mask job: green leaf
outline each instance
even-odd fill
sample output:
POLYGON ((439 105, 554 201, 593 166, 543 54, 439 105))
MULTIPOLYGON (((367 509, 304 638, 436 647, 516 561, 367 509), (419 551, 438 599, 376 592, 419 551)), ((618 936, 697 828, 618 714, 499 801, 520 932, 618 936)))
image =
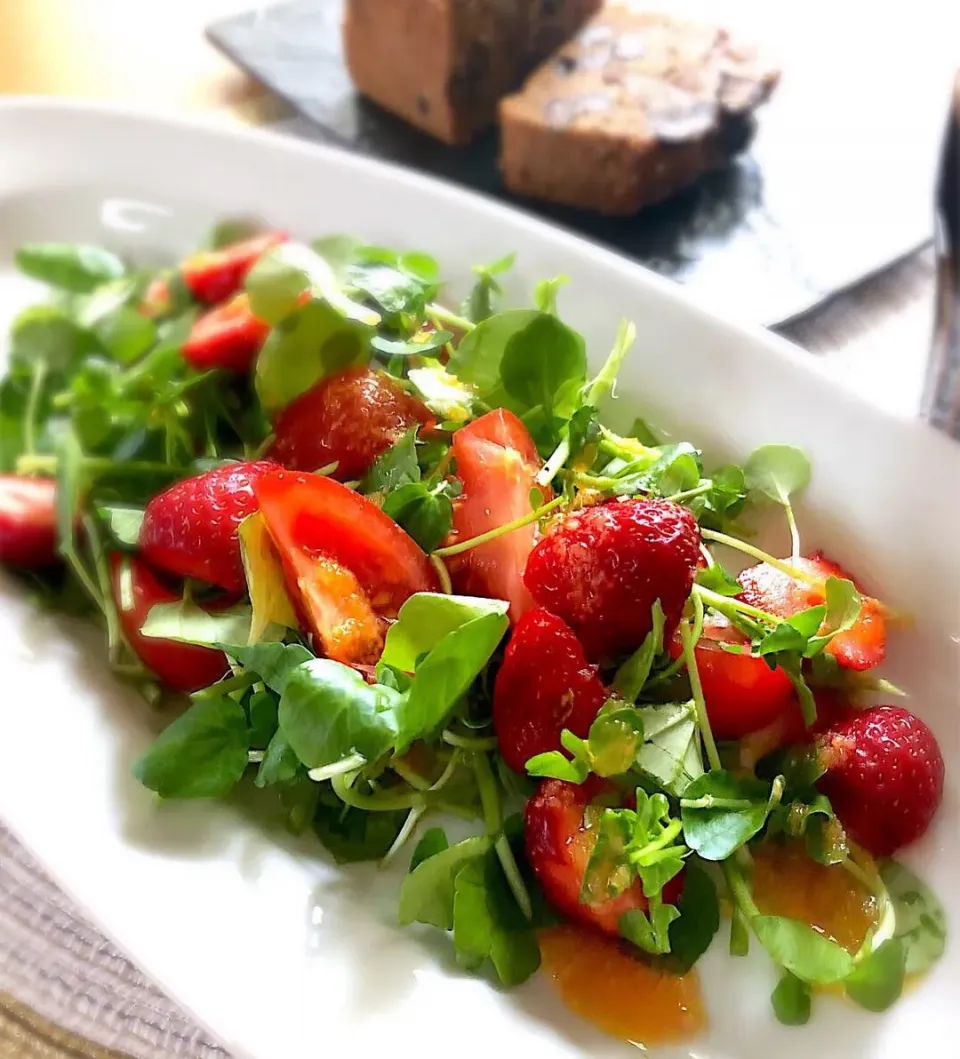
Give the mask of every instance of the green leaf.
POLYGON ((638 711, 644 727, 645 741, 638 752, 635 767, 651 781, 676 797, 682 796, 692 781, 703 774, 703 764, 700 754, 695 706, 692 702, 643 707, 638 711))
POLYGON ((442 420, 461 423, 470 418, 474 411, 477 399, 477 393, 474 387, 451 374, 443 365, 432 363, 422 367, 409 369, 408 379, 429 409, 442 420))
POLYGON ((448 483, 443 482, 433 488, 422 482, 412 482, 394 489, 384 500, 382 510, 402 527, 427 554, 435 550, 451 531, 453 519, 453 508, 449 494, 448 483))
POLYGON ((358 753, 369 761, 375 761, 393 745, 398 730, 394 712, 400 697, 394 690, 380 685, 369 685, 358 671, 329 659, 313 659, 297 667, 286 678, 279 708, 280 728, 300 760, 310 769, 332 764, 353 753, 358 753))
POLYGON ((670 904, 665 904, 658 898, 651 901, 649 907, 649 916, 638 908, 624 913, 620 918, 618 926, 621 935, 645 952, 655 955, 664 954, 670 952, 670 926, 679 918, 680 914, 676 907, 670 904))
POLYGON ((643 721, 639 711, 632 707, 623 705, 616 699, 612 699, 599 713, 590 728, 586 745, 589 765, 592 771, 602 777, 610 777, 622 774, 630 770, 635 760, 638 750, 644 739, 643 721))
POLYGON ((122 307, 104 318, 95 328, 95 334, 108 354, 121 364, 128 365, 137 360, 155 345, 157 338, 157 329, 154 322, 132 308, 122 307))
POLYGON ((427 296, 433 285, 425 285, 412 276, 391 265, 375 262, 348 266, 344 274, 344 283, 376 306, 382 315, 385 323, 391 326, 400 326, 403 317, 408 316, 419 320, 423 316, 427 296))
POLYGON ((637 651, 627 659, 616 672, 613 682, 615 688, 623 699, 629 702, 635 702, 647 681, 654 662, 663 649, 663 638, 665 619, 661 603, 657 598, 652 609, 652 628, 637 651))
POLYGON ((98 342, 92 333, 80 327, 60 310, 49 306, 33 306, 20 313, 11 326, 10 359, 12 366, 22 365, 28 369, 41 362, 49 375, 62 375, 72 373, 86 357, 101 350, 98 342))
POLYGON ((461 305, 460 313, 473 323, 479 323, 487 319, 493 314, 496 297, 502 293, 502 289, 495 277, 509 271, 515 264, 515 254, 510 254, 487 266, 474 266, 473 270, 478 277, 477 281, 470 293, 461 305))
POLYGON ((706 861, 723 861, 762 829, 766 820, 771 789, 769 784, 752 778, 739 778, 725 770, 715 770, 707 773, 692 782, 686 789, 681 800, 681 815, 686 843, 706 861))
POLYGON ((819 635, 812 637, 805 652, 806 657, 811 657, 819 653, 836 636, 852 628, 859 617, 862 606, 862 600, 855 586, 851 581, 830 576, 825 583, 826 606, 823 624, 819 635))
POLYGON ((742 587, 737 580, 733 577, 717 562, 712 565, 698 570, 695 579, 697 584, 712 591, 725 596, 733 597, 740 594, 742 587))
POLYGON ((598 374, 586 388, 584 400, 586 406, 597 407, 607 395, 612 394, 619 371, 625 358, 636 338, 636 328, 632 322, 623 319, 619 326, 613 349, 598 374))
POLYGON ((757 937, 777 963, 803 981, 813 985, 827 985, 847 978, 853 968, 853 959, 847 951, 817 932, 809 924, 779 916, 756 915, 751 918, 751 925, 757 937))
POLYGON ((517 334, 521 332, 541 315, 535 310, 524 309, 507 311, 490 317, 482 322, 461 340, 450 359, 448 370, 461 380, 475 387, 481 400, 491 405, 502 404, 506 395, 503 389, 500 371, 507 344, 517 334))
POLYGON ((756 653, 762 656, 775 654, 781 652, 806 652, 810 638, 814 636, 821 625, 826 614, 826 606, 819 605, 800 612, 775 627, 769 634, 765 635, 756 647, 756 653))
POLYGON ((945 911, 935 894, 915 873, 898 861, 888 860, 880 864, 880 874, 894 906, 896 916, 895 937, 903 944, 906 954, 906 974, 912 976, 925 972, 941 958, 946 948, 947 925, 945 911))
POLYGON ((785 971, 771 995, 771 1001, 774 1012, 779 1022, 784 1025, 793 1026, 807 1025, 811 1015, 811 991, 807 984, 789 971, 785 971))
POLYGON ((554 315, 558 314, 557 300, 560 289, 569 284, 569 278, 565 275, 559 275, 552 278, 538 282, 534 289, 534 304, 540 312, 554 315))
POLYGON ((409 598, 400 609, 397 619, 388 631, 381 662, 402 671, 413 672, 421 658, 434 649, 446 636, 479 618, 490 615, 505 616, 508 609, 508 602, 478 597, 444 595, 437 593, 417 593, 409 598))
POLYGON ((28 243, 17 250, 15 256, 17 267, 26 275, 55 287, 75 293, 87 293, 103 283, 123 277, 125 270, 123 263, 116 255, 100 247, 83 244, 59 243, 28 243))
POLYGON ((716 886, 708 873, 693 859, 688 859, 685 864, 682 894, 678 903, 679 917, 670 926, 670 951, 678 973, 685 973, 692 968, 709 947, 720 927, 720 909, 716 886))
POLYGON ((443 829, 438 826, 425 831, 414 850, 411 861, 409 871, 413 871, 424 861, 437 854, 449 848, 449 842, 443 829))
POLYGON ((250 607, 246 604, 237 604, 227 609, 213 612, 208 612, 190 600, 184 599, 173 603, 157 604, 151 609, 141 630, 143 636, 211 647, 224 643, 245 641, 249 633, 251 618, 250 607))
POLYGON ((448 331, 422 330, 409 339, 391 339, 378 335, 374 336, 371 342, 372 348, 378 352, 387 356, 396 356, 401 357, 434 355, 455 337, 448 331))
POLYGON ((129 549, 136 549, 139 545, 139 536, 145 512, 143 508, 114 505, 106 505, 98 508, 98 514, 105 523, 111 535, 116 542, 129 549))
POLYGON ((397 748, 402 753, 417 739, 430 736, 440 729, 488 662, 507 630, 509 623, 506 613, 507 604, 500 601, 486 601, 501 604, 504 610, 488 612, 445 634, 417 667, 411 687, 397 714, 398 725, 397 748))
POLYGON ((274 733, 266 748, 263 760, 260 764, 255 780, 255 785, 260 788, 293 782, 301 771, 302 765, 283 732, 279 730, 274 733))
POLYGON ((859 1006, 872 1012, 883 1012, 893 1005, 902 994, 906 967, 906 951, 900 939, 892 938, 883 943, 857 964, 844 983, 847 996, 859 1006))
POLYGON ((554 778, 577 784, 583 783, 591 771, 588 762, 580 758, 571 761, 559 751, 550 751, 535 756, 527 761, 525 767, 528 775, 535 777, 554 778))
POLYGON ((248 764, 249 738, 245 713, 239 703, 227 696, 198 700, 163 732, 133 766, 134 776, 145 786, 165 798, 178 799, 220 797, 228 793, 241 778, 248 764))
POLYGON ((695 488, 700 484, 701 475, 700 452, 687 442, 681 442, 675 445, 662 447, 656 461, 642 473, 641 478, 646 487, 662 497, 666 497, 695 488))
POLYGON ((469 861, 457 874, 454 881, 453 938, 458 961, 465 968, 476 971, 489 958, 501 982, 507 986, 516 986, 527 980, 540 967, 540 954, 535 934, 523 917, 510 890, 497 857, 491 850, 485 856, 469 861))
POLYGON ((315 656, 304 647, 298 644, 283 644, 278 642, 260 643, 248 646, 232 645, 221 642, 217 646, 247 671, 258 674, 264 684, 278 694, 282 694, 290 675, 306 662, 313 660, 315 656))
POLYGON ((781 444, 769 444, 757 448, 744 464, 745 482, 750 492, 759 493, 784 506, 789 504, 791 496, 803 490, 810 482, 812 470, 808 457, 798 447, 781 444))
POLYGON ((487 836, 475 836, 436 853, 413 866, 401 885, 399 905, 399 922, 403 926, 417 921, 446 930, 454 929, 454 883, 458 872, 468 863, 482 857, 492 847, 487 836))
POLYGON ((586 354, 583 338, 550 313, 542 313, 509 338, 505 346, 500 366, 501 377, 506 393, 526 409, 540 408, 551 412, 557 404, 558 394, 583 385, 586 375, 586 354))
POLYGON ((313 818, 313 828, 324 847, 334 858, 338 864, 344 864, 382 860, 397 838, 407 815, 406 810, 370 812, 346 805, 327 787, 320 785, 318 799, 313 818))
POLYGON ((370 328, 361 323, 347 319, 326 301, 313 300, 300 308, 272 330, 257 359, 255 371, 256 393, 267 415, 274 414, 329 375, 366 361, 369 352, 370 328))
POLYGON ((420 467, 417 459, 416 444, 417 427, 412 427, 398 441, 375 460, 360 485, 359 491, 366 495, 374 493, 387 493, 401 486, 420 481, 420 467))

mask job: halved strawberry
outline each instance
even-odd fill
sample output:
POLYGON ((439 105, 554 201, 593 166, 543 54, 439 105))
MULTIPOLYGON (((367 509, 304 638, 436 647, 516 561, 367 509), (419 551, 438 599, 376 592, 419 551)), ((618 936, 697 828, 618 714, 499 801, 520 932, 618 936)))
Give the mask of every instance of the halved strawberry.
MULTIPOLYGON (((450 543, 466 541, 532 513, 530 495, 542 463, 532 439, 524 424, 512 413, 504 409, 496 409, 455 432, 452 445, 457 474, 463 486, 463 494, 454 503, 454 534, 450 543)), ((457 591, 509 601, 511 621, 516 622, 536 604, 523 582, 524 571, 537 537, 537 525, 529 524, 463 553, 448 564, 457 591)), ((544 500, 552 499, 552 490, 542 489, 544 500)))
POLYGON ((280 231, 267 231, 216 250, 202 251, 192 255, 181 263, 180 270, 186 286, 197 299, 209 304, 216 304, 234 295, 240 290, 247 275, 256 263, 266 252, 289 239, 287 233, 280 231))
POLYGON ((55 480, 46 478, 35 478, 12 475, 0 475, 0 563, 23 568, 34 569, 55 565, 58 561, 55 498, 55 480))
POLYGON ((185 360, 194 367, 203 371, 215 369, 239 373, 249 371, 270 332, 270 327, 255 317, 251 309, 249 298, 244 292, 202 315, 195 321, 181 351, 185 360))
POLYGON ((851 629, 836 636, 826 649, 842 667, 857 671, 867 670, 882 663, 886 654, 886 621, 882 607, 878 601, 865 594, 855 578, 840 566, 825 557, 821 551, 808 557, 788 561, 814 579, 814 583, 797 580, 766 564, 761 564, 742 571, 738 578, 742 588, 740 599, 777 617, 788 618, 804 610, 825 603, 825 583, 830 576, 852 581, 861 593, 861 609, 859 617, 851 629))
MULTIPOLYGON (((612 936, 619 936, 619 922, 624 913, 637 909, 646 911, 649 906, 637 879, 619 897, 590 905, 580 903, 581 888, 597 835, 587 824, 585 814, 590 804, 615 790, 612 785, 592 775, 583 785, 577 785, 554 779, 544 780, 527 804, 525 812, 525 837, 527 858, 551 907, 568 919, 612 936)), ((683 887, 681 874, 664 886, 663 900, 671 904, 678 899, 683 887)))
POLYGON ((516 624, 495 683, 493 702, 493 719, 501 753, 507 765, 516 771, 523 772, 527 761, 537 754, 561 749, 560 736, 565 727, 583 739, 607 698, 607 692, 594 667, 588 664, 576 635, 563 621, 539 607, 527 612, 516 624))

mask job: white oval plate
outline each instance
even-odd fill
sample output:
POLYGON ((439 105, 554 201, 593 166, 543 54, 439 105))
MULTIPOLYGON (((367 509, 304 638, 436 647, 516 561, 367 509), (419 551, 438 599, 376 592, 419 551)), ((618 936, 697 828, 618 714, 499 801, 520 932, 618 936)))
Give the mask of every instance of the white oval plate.
MULTIPOLYGON (((635 319, 640 337, 623 373, 617 414, 624 420, 637 413, 702 445, 712 457, 742 457, 756 444, 776 440, 804 445, 815 461, 815 480, 799 514, 807 548, 824 547, 894 606, 916 614, 914 627, 896 637, 885 674, 911 691, 911 704, 935 729, 948 760, 947 794, 935 827, 908 858, 945 900, 953 925, 960 923, 957 680, 960 663, 960 561, 956 545, 960 449, 916 422, 890 417, 844 391, 808 356, 766 333, 738 328, 692 305, 679 289, 602 250, 480 197, 357 157, 258 132, 223 131, 85 106, 26 101, 0 104, 0 291, 5 319, 35 291, 14 277, 10 260, 14 246, 28 239, 102 240, 126 253, 168 259, 186 250, 216 217, 253 213, 306 237, 344 230, 386 244, 427 249, 449 268, 455 289, 469 283, 469 265, 519 253, 513 298, 528 297, 534 281, 564 271, 571 281, 561 300, 566 318, 586 335, 594 362, 605 356, 622 315, 635 319)), ((632 1052, 563 1010, 542 976, 510 995, 455 970, 443 937, 395 927, 397 878, 370 868, 338 870, 315 843, 288 841, 235 805, 160 805, 130 777, 130 764, 157 727, 133 694, 110 678, 96 632, 43 617, 4 580, 0 585, 1 729, 0 814, 93 920, 240 1058, 285 1059, 340 1054, 410 1056, 619 1056, 632 1052)), ((656 1053, 702 1059, 800 1059, 814 1055, 864 1059, 943 1054, 944 1042, 960 1039, 960 951, 954 944, 934 973, 881 1018, 822 997, 807 1029, 779 1027, 768 1008, 773 972, 761 955, 732 963, 719 938, 702 973, 711 1029, 692 1044, 656 1053)))

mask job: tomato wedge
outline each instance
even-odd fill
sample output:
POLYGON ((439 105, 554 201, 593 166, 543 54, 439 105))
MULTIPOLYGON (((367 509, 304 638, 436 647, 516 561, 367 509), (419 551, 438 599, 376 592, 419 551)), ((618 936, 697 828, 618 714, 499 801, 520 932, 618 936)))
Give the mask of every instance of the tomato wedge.
MULTIPOLYGON (((463 494, 454 504, 454 544, 468 540, 530 514, 531 510, 530 492, 543 465, 530 434, 517 416, 505 409, 496 409, 455 432, 452 445, 457 473, 463 487, 463 494)), ((530 524, 463 553, 449 563, 451 576, 459 592, 507 600, 510 604, 510 618, 514 623, 536 605, 523 581, 524 568, 537 537, 537 525, 530 524)), ((545 502, 552 497, 551 489, 541 489, 545 502)))
POLYGON ((764 563, 742 571, 738 578, 742 588, 740 598, 746 602, 779 617, 788 618, 801 611, 825 603, 825 583, 830 576, 853 581, 861 593, 861 610, 858 619, 849 630, 836 636, 826 648, 827 653, 833 655, 841 667, 856 671, 868 670, 882 663, 886 654, 886 621, 881 603, 864 594, 856 580, 844 569, 824 556, 822 552, 816 552, 812 556, 790 561, 817 581, 813 584, 796 580, 764 563))
POLYGON ((138 558, 114 553, 110 558, 112 592, 124 634, 130 646, 142 663, 156 675, 159 680, 173 690, 188 693, 202 689, 220 679, 228 669, 228 661, 222 652, 176 641, 143 636, 141 630, 152 608, 161 603, 177 602, 181 596, 160 581, 146 564, 138 558), (130 598, 124 601, 123 578, 124 564, 129 564, 130 598), (125 601, 130 609, 124 609, 125 601))
MULTIPOLYGON (((754 655, 729 653, 721 647, 721 643, 749 645, 749 640, 724 617, 711 614, 705 620, 702 637, 695 648, 695 657, 711 728, 715 737, 722 740, 733 740, 767 727, 790 708, 793 695, 792 681, 780 667, 771 670, 764 659, 754 655)), ((681 640, 678 633, 668 645, 669 653, 676 659, 682 652, 681 640)))
POLYGON ((247 275, 262 255, 276 246, 288 240, 289 236, 283 231, 267 231, 216 250, 202 251, 192 255, 182 262, 180 269, 184 282, 193 295, 199 300, 209 304, 216 304, 230 297, 239 291, 247 275))
POLYGON ((401 605, 415 592, 439 590, 439 583, 432 565, 414 541, 372 502, 329 477, 286 471, 255 483, 253 489, 269 532, 285 566, 291 589, 299 598, 314 631, 330 655, 348 663, 369 664, 377 659, 382 642, 379 618, 395 618, 401 605))

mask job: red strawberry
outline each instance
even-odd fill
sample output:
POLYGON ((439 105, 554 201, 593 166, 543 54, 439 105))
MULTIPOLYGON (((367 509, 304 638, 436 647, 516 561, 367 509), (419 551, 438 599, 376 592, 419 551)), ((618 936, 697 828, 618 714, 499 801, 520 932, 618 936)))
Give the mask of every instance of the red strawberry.
POLYGON ((825 600, 825 582, 830 576, 853 581, 861 593, 862 602, 860 615, 851 629, 835 637, 826 649, 842 667, 858 671, 867 670, 882 663, 886 654, 886 623, 882 608, 878 601, 864 594, 854 578, 837 564, 826 558, 821 551, 809 557, 787 561, 817 580, 815 584, 796 580, 764 563, 742 571, 738 578, 743 590, 739 596, 742 600, 778 617, 786 618, 811 607, 823 604, 825 600))
POLYGON ((275 439, 267 457, 293 470, 314 471, 335 461, 338 465, 332 476, 342 482, 362 477, 377 457, 397 442, 408 429, 417 424, 426 425, 434 421, 431 413, 419 400, 409 394, 389 375, 364 368, 353 368, 326 379, 299 397, 280 413, 274 426, 275 439))
POLYGON ((650 631, 652 606, 659 598, 667 620, 667 636, 675 629, 690 593, 700 556, 699 528, 692 514, 684 507, 666 500, 630 499, 605 503, 573 513, 553 527, 534 547, 527 564, 523 580, 537 602, 570 623, 591 659, 615 656, 636 649, 650 631))
POLYGON ((250 306, 249 298, 244 292, 202 315, 195 321, 181 350, 184 359, 195 368, 204 371, 214 369, 243 373, 250 369, 270 332, 270 327, 254 316, 250 306))
POLYGON ((255 480, 277 473, 279 469, 274 463, 261 461, 230 464, 180 482, 154 498, 147 507, 140 535, 140 548, 145 559, 158 568, 175 576, 208 582, 235 593, 244 591, 245 581, 237 529, 241 521, 259 508, 252 488, 255 480))
POLYGON ((152 608, 159 604, 179 601, 181 596, 159 581, 146 564, 137 558, 114 554, 110 557, 112 592, 126 639, 139 659, 163 683, 175 691, 190 693, 206 687, 220 679, 228 669, 227 659, 222 652, 179 642, 143 636, 141 630, 152 608), (126 600, 130 609, 124 609, 123 566, 129 562, 131 599, 126 600))
POLYGON ((828 770, 817 785, 830 799, 838 818, 853 838, 875 856, 889 856, 922 836, 929 826, 941 802, 944 782, 944 761, 935 737, 927 725, 906 709, 893 706, 877 706, 869 708, 833 725, 818 741, 821 759, 828 770))
POLYGON ((0 563, 31 569, 47 567, 58 563, 55 498, 55 483, 53 479, 24 477, 13 475, 0 475, 0 563))
POLYGON ((167 278, 163 276, 158 276, 151 281, 147 287, 138 310, 142 315, 152 318, 166 315, 172 309, 172 300, 170 288, 167 278))
POLYGON ((596 673, 596 667, 588 665, 581 646, 572 630, 560 619, 540 608, 526 613, 516 625, 495 683, 493 702, 494 725, 504 760, 514 771, 523 772, 527 761, 534 755, 561 748, 560 735, 565 727, 584 739, 607 697, 606 689, 596 673))
POLYGON ((247 275, 259 259, 272 248, 288 240, 289 236, 282 231, 268 231, 215 250, 198 252, 185 260, 180 267, 181 274, 187 287, 198 300, 211 304, 216 304, 230 297, 239 291, 247 275))
MULTIPOLYGON (((638 879, 619 897, 588 906, 580 902, 581 888, 596 836, 585 820, 585 812, 591 802, 602 797, 608 799, 614 788, 604 781, 591 777, 581 786, 558 780, 544 780, 527 804, 525 812, 525 838, 527 858, 550 906, 566 918, 612 936, 618 936, 620 916, 634 909, 647 910, 648 904, 638 879)), ((663 898, 666 903, 674 903, 682 891, 682 873, 664 887, 663 898)))
MULTIPOLYGON (((734 654, 721 649, 720 643, 749 645, 748 639, 725 618, 712 613, 705 619, 702 637, 695 649, 695 657, 711 728, 715 737, 722 740, 740 739, 745 735, 765 728, 787 712, 793 695, 792 681, 780 667, 771 670, 763 658, 749 654, 734 654)), ((681 657, 682 647, 679 632, 667 646, 673 658, 681 657)))

